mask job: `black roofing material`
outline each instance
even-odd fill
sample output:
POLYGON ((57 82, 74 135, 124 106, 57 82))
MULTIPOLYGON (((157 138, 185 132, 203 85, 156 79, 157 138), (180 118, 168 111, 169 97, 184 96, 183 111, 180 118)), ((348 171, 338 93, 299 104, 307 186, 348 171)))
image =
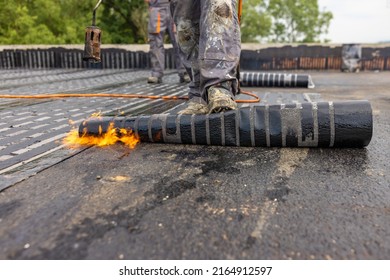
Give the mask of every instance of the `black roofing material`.
POLYGON ((240 85, 243 87, 293 87, 314 88, 314 83, 313 83, 310 75, 302 74, 277 73, 254 72, 240 72, 240 85))
MULTIPOLYGON (((117 48, 105 48, 101 50, 101 63, 91 63, 87 61, 83 61, 83 50, 79 49, 71 49, 60 47, 43 48, 34 49, 5 49, 0 52, 0 69, 28 68, 32 69, 51 68, 91 68, 114 69, 150 69, 150 64, 149 53, 142 51, 134 51, 117 48)), ((272 47, 256 50, 241 50, 240 65, 241 70, 250 71, 277 71, 286 70, 290 71, 303 70, 340 70, 342 62, 342 45, 337 47, 316 45, 312 46, 307 45, 291 46, 286 45, 282 47, 272 47)), ((362 71, 371 70, 390 70, 390 47, 386 46, 368 47, 362 47, 361 68, 362 71)), ((165 51, 165 69, 175 69, 174 49, 170 48, 165 51)))
MULTIPOLYGON (((0 69, 26 68, 31 69, 62 68, 68 69, 69 68, 82 69, 80 68, 99 69, 148 69, 150 66, 149 57, 148 53, 141 51, 135 51, 135 52, 118 49, 104 49, 101 54, 101 62, 83 61, 84 51, 77 49, 67 49, 59 47, 58 48, 38 49, 14 50, 8 50, 0 51, 0 69)), ((170 52, 167 52, 166 56, 170 56, 170 52)))
POLYGON ((113 123, 119 134, 119 129, 123 128, 132 131, 139 136, 142 142, 153 142, 210 145, 235 146, 284 147, 365 147, 370 143, 373 131, 373 122, 371 104, 367 101, 357 101, 326 102, 279 105, 262 105, 243 107, 237 110, 213 114, 188 116, 188 115, 161 114, 133 117, 109 117, 91 118, 83 122, 78 129, 81 137, 84 133, 91 135, 99 135, 99 131, 106 132, 109 124, 113 123))

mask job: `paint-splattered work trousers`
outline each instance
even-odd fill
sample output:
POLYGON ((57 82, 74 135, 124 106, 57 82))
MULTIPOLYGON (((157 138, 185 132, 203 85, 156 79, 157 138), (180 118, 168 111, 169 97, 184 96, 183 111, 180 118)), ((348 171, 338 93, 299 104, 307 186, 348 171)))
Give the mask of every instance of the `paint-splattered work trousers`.
POLYGON ((164 37, 165 33, 167 31, 175 53, 175 60, 176 68, 180 77, 183 77, 186 72, 180 58, 179 49, 177 44, 175 28, 169 8, 169 1, 151 1, 149 5, 148 37, 150 48, 150 56, 152 72, 151 75, 159 78, 163 76, 165 65, 165 60, 164 37))
POLYGON ((180 49, 183 63, 191 77, 192 81, 190 84, 189 96, 192 100, 204 103, 207 103, 207 90, 210 86, 229 81, 223 85, 228 84, 233 95, 237 93, 238 89, 237 70, 239 62, 241 46, 240 35, 240 29, 238 21, 236 6, 236 0, 171 0, 171 10, 173 18, 177 28, 178 42, 180 49))

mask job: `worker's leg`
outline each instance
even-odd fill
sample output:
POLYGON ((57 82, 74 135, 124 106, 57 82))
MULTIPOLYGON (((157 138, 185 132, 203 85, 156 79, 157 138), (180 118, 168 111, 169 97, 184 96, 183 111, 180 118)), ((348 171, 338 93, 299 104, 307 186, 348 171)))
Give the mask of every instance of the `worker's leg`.
POLYGON ((165 29, 164 24, 162 20, 161 8, 155 7, 151 7, 149 10, 148 38, 150 47, 150 51, 151 73, 151 77, 149 77, 148 82, 154 83, 161 82, 165 65, 165 57, 163 40, 165 29))
POLYGON ((238 89, 237 68, 239 63, 241 47, 240 34, 240 30, 236 7, 236 0, 201 0, 201 14, 200 29, 199 50, 200 74, 200 87, 203 96, 210 86, 221 84, 229 90, 233 95, 237 93, 238 89))
MULTIPOLYGON (((233 99, 234 94, 237 93, 238 85, 236 74, 240 56, 240 33, 236 9, 236 0, 171 0, 171 7, 174 19, 177 26, 179 45, 183 55, 183 62, 186 67, 191 67, 193 84, 190 88, 190 99, 197 100, 204 104, 209 103, 209 112, 215 112, 238 108, 233 99)), ((187 113, 192 112, 189 110, 184 112, 187 113)))
POLYGON ((180 50, 177 42, 177 38, 176 27, 171 16, 169 9, 167 7, 167 16, 168 14, 167 21, 167 29, 170 40, 172 44, 174 53, 175 65, 177 71, 180 78, 180 82, 190 82, 190 79, 180 57, 180 50))
POLYGON ((206 105, 206 100, 201 96, 200 89, 200 79, 198 55, 199 49, 199 31, 200 9, 200 0, 171 0, 171 10, 174 22, 175 22, 177 31, 177 39, 180 50, 181 59, 184 66, 191 77, 191 81, 189 85, 189 95, 190 101, 206 105))

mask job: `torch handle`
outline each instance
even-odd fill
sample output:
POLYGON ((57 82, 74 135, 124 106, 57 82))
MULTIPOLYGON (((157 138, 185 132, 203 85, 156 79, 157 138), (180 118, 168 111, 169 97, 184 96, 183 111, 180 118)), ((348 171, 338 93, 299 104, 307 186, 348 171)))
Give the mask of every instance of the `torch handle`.
POLYGON ((100 5, 102 1, 103 0, 99 0, 95 7, 93 11, 92 26, 95 26, 96 24, 96 11, 97 9, 100 5))

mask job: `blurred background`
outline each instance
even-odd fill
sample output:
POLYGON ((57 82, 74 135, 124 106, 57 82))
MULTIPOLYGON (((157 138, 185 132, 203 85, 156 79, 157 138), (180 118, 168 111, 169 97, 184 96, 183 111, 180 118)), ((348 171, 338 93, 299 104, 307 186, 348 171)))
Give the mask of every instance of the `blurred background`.
MULTIPOLYGON (((243 43, 383 43, 390 42, 390 0, 292 0, 243 0, 242 39, 243 43)), ((91 24, 92 11, 98 0, 0 0, 0 45, 29 44, 84 44, 84 28, 91 24)), ((143 0, 103 0, 102 6, 97 10, 97 25, 104 31, 102 43, 107 44, 143 44, 147 42, 147 6, 143 0)))

